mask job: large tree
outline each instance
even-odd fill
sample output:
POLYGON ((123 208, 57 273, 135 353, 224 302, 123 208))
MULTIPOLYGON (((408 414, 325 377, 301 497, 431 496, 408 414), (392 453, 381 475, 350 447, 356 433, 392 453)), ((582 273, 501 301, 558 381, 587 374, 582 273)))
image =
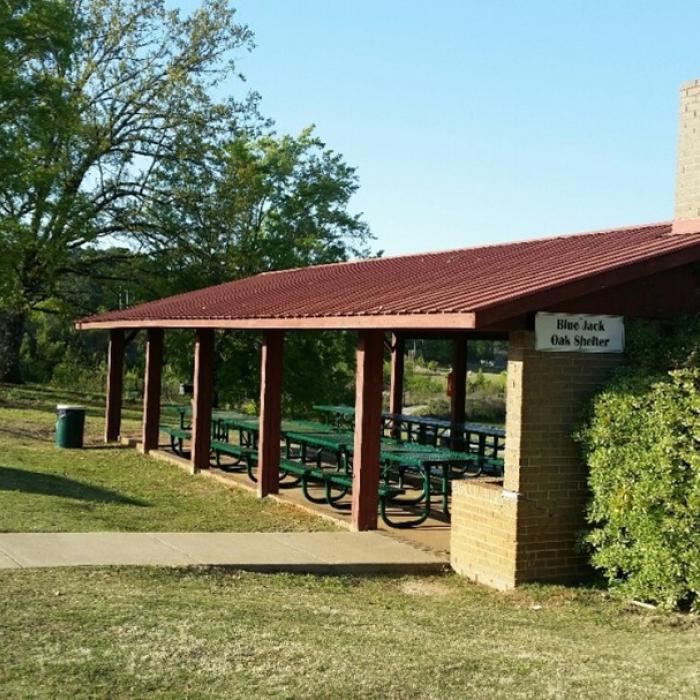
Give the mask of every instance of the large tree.
POLYGON ((346 164, 341 155, 328 148, 308 127, 297 137, 260 133, 245 127, 214 141, 192 133, 183 139, 176 157, 162 162, 154 175, 158 190, 165 194, 151 200, 142 213, 148 234, 149 258, 157 269, 171 274, 155 276, 154 283, 159 296, 223 282, 266 271, 333 262, 369 255, 370 230, 360 215, 349 213, 349 202, 359 186, 356 170, 346 164))
POLYGON ((114 245, 115 241, 133 249, 148 238, 150 222, 143 210, 163 195, 154 176, 162 162, 175 156, 184 133, 196 131, 203 139, 223 128, 230 132, 250 104, 218 103, 211 100, 211 87, 235 75, 232 55, 251 46, 252 32, 238 23, 226 0, 204 0, 202 7, 187 17, 165 9, 163 0, 0 0, 0 278, 0 379, 19 380, 19 353, 27 312, 37 309, 67 288, 66 277, 93 274, 125 253, 114 245))
MULTIPOLYGON (((308 128, 297 136, 280 136, 251 129, 238 129, 215 142, 192 132, 182 139, 177 158, 162 162, 155 176, 159 189, 169 195, 154 199, 143 215, 148 219, 150 254, 144 261, 146 268, 141 288, 132 290, 132 295, 162 296, 244 277, 259 272, 341 261, 369 255, 370 232, 362 217, 349 211, 350 199, 359 186, 357 172, 308 128)), ((353 340, 338 333, 289 334, 286 351, 285 395, 294 399, 296 413, 309 408, 314 401, 345 399, 353 356, 353 340)), ((253 333, 221 334, 217 341, 217 386, 224 388, 223 399, 234 400, 257 397, 259 338, 253 333)), ((191 337, 169 333, 169 357, 176 370, 187 378, 191 359, 191 337)))

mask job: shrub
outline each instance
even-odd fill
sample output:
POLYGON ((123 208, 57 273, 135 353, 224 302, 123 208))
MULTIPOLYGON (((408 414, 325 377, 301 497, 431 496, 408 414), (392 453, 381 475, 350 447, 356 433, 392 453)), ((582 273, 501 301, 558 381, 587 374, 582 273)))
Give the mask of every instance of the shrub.
POLYGON ((445 392, 445 379, 440 377, 436 378, 434 376, 422 374, 407 373, 405 376, 404 385, 406 392, 410 392, 414 397, 414 402, 426 402, 435 395, 442 396, 445 392))
POLYGON ((492 391, 486 391, 477 391, 467 394, 466 405, 466 414, 467 420, 494 423, 505 423, 505 399, 492 391))
POLYGON ((451 413, 450 401, 448 399, 441 397, 437 397, 429 399, 425 414, 441 418, 449 418, 451 413))
POLYGON ((106 364, 102 362, 90 365, 85 363, 83 359, 69 347, 65 352, 62 360, 54 366, 51 382, 54 386, 69 389, 78 389, 82 391, 98 393, 104 392, 106 377, 106 364))
POLYGON ((474 373, 470 373, 468 376, 467 385, 468 391, 472 391, 481 390, 485 389, 487 382, 486 377, 482 369, 480 368, 474 373))
POLYGON ((592 549, 592 564, 603 572, 611 585, 626 595, 655 603, 665 608, 700 609, 700 355, 700 324, 694 320, 659 333, 655 327, 641 325, 631 329, 628 355, 625 364, 610 383, 593 400, 590 417, 580 433, 590 470, 589 482, 592 494, 587 518, 593 527, 585 539, 592 549))

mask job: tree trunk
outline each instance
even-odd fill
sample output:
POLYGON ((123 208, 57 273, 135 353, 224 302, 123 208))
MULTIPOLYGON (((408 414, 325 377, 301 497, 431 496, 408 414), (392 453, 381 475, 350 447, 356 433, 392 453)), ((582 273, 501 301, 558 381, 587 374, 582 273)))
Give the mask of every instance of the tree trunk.
POLYGON ((22 378, 20 366, 20 350, 25 330, 26 316, 24 312, 6 310, 0 312, 0 381, 17 384, 22 383, 22 378))

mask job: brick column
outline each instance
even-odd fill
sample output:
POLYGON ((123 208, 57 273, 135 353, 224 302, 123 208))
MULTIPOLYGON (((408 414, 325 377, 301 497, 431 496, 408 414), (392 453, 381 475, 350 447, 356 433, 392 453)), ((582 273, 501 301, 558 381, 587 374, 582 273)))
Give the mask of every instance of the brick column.
MULTIPOLYGON (((391 365, 391 372, 389 402, 389 412, 393 414, 401 414, 403 410, 404 370, 405 360, 405 342, 404 337, 394 333, 392 340, 391 365)), ((392 429, 392 436, 399 437, 397 428, 395 425, 392 429)))
POLYGON ((696 233, 700 227, 700 81, 696 79, 683 85, 680 92, 680 109, 675 204, 675 213, 673 225, 673 233, 696 233))
POLYGON ((110 333, 110 337, 108 349, 107 368, 106 404, 105 423, 105 431, 104 436, 105 442, 113 442, 119 440, 120 434, 123 385, 123 371, 125 344, 124 330, 120 329, 112 329, 110 333))
POLYGON ((539 352, 534 349, 534 332, 518 331, 510 334, 507 384, 505 474, 502 484, 487 480, 459 486, 453 495, 452 555, 453 567, 459 572, 499 588, 508 588, 527 581, 570 581, 580 579, 588 571, 586 555, 577 552, 577 538, 585 523, 585 507, 588 496, 586 467, 578 444, 573 441, 572 434, 582 418, 587 399, 604 383, 621 359, 621 355, 539 352))
POLYGON ((353 468, 352 517, 352 530, 359 531, 377 529, 378 490, 380 475, 380 450, 383 374, 384 331, 371 330, 360 332, 357 346, 355 424, 353 468))
POLYGON ((260 433, 258 451, 258 495, 262 498, 269 494, 279 493, 280 438, 281 406, 283 378, 283 347, 284 333, 280 331, 264 331, 261 359, 260 414, 260 433))
POLYGON ((145 453, 158 448, 159 438, 160 405, 163 356, 163 345, 164 333, 162 329, 148 329, 147 336, 145 358, 145 366, 142 442, 142 448, 145 453))
POLYGON ((194 383, 191 462, 194 472, 209 468, 210 462, 211 436, 211 422, 213 391, 214 337, 214 329, 197 329, 196 334, 194 364, 194 383))

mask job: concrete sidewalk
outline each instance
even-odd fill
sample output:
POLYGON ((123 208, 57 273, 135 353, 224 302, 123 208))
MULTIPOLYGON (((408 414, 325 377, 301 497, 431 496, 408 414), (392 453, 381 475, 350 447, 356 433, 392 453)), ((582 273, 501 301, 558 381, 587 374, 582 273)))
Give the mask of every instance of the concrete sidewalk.
POLYGON ((447 569, 447 559, 396 541, 377 532, 354 533, 135 533, 94 532, 90 533, 0 533, 0 569, 48 567, 126 565, 179 567, 184 566, 222 566, 249 571, 268 572, 280 571, 322 574, 351 574, 380 573, 403 574, 438 572, 447 569))

